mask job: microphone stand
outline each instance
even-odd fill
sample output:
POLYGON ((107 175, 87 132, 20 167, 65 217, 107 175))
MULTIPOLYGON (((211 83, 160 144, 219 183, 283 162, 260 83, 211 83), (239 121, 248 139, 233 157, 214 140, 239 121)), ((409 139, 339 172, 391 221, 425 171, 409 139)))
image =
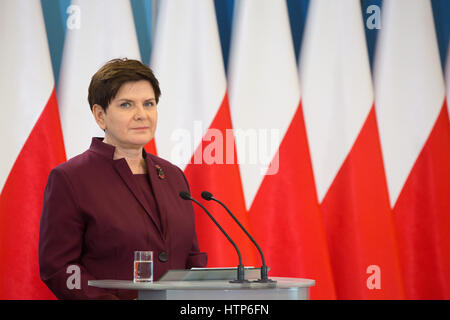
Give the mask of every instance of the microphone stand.
POLYGON ((265 259, 262 251, 260 247, 254 239, 242 225, 230 210, 219 200, 213 197, 211 193, 207 191, 203 191, 201 194, 202 198, 208 201, 213 200, 217 202, 223 207, 249 238, 253 243, 256 247, 260 254, 262 262, 261 271, 261 277, 259 280, 255 280, 254 282, 267 283, 276 283, 276 281, 268 278, 268 268, 265 262, 265 259))
POLYGON ((190 200, 194 202, 202 208, 207 214, 210 218, 221 231, 234 247, 238 255, 239 263, 237 267, 237 279, 235 280, 231 280, 230 283, 247 283, 250 281, 246 280, 245 281, 244 267, 242 261, 241 253, 240 252, 237 246, 234 242, 220 225, 204 206, 199 202, 195 199, 191 197, 191 196, 188 192, 184 191, 183 191, 179 194, 182 199, 186 200, 190 200))

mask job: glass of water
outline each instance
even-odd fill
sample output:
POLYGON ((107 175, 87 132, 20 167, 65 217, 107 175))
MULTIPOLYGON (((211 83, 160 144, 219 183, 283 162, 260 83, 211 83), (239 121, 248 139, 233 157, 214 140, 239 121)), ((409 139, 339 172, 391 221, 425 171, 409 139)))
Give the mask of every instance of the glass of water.
POLYGON ((153 282, 153 251, 134 251, 134 273, 133 282, 153 282))

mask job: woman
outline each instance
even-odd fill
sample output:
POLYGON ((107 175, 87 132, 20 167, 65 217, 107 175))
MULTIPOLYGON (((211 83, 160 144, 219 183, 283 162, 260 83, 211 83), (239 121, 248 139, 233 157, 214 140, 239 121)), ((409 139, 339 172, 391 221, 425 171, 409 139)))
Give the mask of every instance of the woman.
POLYGON ((167 161, 145 152, 144 147, 154 136, 157 119, 157 105, 160 95, 159 84, 151 70, 139 61, 124 59, 114 59, 103 66, 92 78, 89 88, 88 100, 96 122, 105 133, 104 139, 93 137, 90 149, 51 170, 44 194, 44 202, 40 226, 39 259, 41 279, 59 299, 132 299, 137 297, 136 291, 102 289, 88 286, 88 279, 114 279, 133 280, 133 251, 148 250, 154 251, 154 279, 158 280, 167 270, 206 266, 207 255, 200 252, 194 227, 194 213, 191 202, 180 199, 179 191, 190 189, 182 171, 167 161), (74 270, 80 270, 81 281, 79 286, 69 285, 74 270))

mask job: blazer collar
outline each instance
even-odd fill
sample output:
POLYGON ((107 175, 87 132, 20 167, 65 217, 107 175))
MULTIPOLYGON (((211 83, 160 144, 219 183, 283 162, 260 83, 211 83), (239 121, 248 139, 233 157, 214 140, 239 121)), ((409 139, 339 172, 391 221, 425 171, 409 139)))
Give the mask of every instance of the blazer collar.
POLYGON ((93 137, 91 143, 89 150, 101 155, 107 158, 112 159, 113 159, 115 150, 115 147, 111 145, 104 143, 103 140, 104 138, 97 137, 93 137))
MULTIPOLYGON (((101 155, 107 158, 112 159, 114 158, 115 146, 111 145, 108 144, 103 142, 104 138, 98 137, 93 137, 91 143, 89 150, 101 155)), ((148 158, 147 157, 147 153, 143 147, 143 151, 142 151, 144 159, 148 158)))

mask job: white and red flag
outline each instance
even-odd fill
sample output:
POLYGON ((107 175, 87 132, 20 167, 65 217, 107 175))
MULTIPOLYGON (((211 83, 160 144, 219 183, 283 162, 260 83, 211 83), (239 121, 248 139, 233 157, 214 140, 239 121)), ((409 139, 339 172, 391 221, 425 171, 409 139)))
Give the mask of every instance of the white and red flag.
POLYGON ((243 187, 251 227, 266 256, 267 264, 271 269, 269 275, 315 279, 316 285, 311 290, 311 299, 332 299, 336 297, 322 217, 317 198, 304 122, 297 68, 290 28, 287 7, 285 1, 259 0, 246 0, 237 2, 230 57, 229 82, 230 104, 243 187))
POLYGON ((98 69, 108 61, 114 58, 127 58, 141 60, 131 6, 129 0, 116 0, 112 1, 102 0, 72 0, 70 5, 67 9, 68 15, 66 33, 57 94, 66 151, 68 159, 77 155, 88 149, 91 142, 91 138, 95 136, 102 137, 104 134, 95 121, 90 110, 87 99, 89 86, 91 78, 98 69))
POLYGON ((382 28, 379 33, 375 60, 374 78, 376 110, 390 199, 396 227, 401 265, 405 288, 405 296, 409 299, 450 299, 450 293, 450 200, 450 127, 445 95, 445 88, 433 20, 433 15, 430 1, 420 0, 384 0, 382 11, 382 28))
POLYGON ((0 130, 2 155, 0 162, 0 299, 51 299, 55 297, 40 279, 39 273, 38 254, 39 225, 43 199, 43 194, 49 172, 53 167, 66 160, 56 98, 54 81, 43 15, 40 0, 5 0, 0 2, 0 41, 2 48, 2 59, 0 59, 0 95, 3 100, 0 121, 0 130))
MULTIPOLYGON (((238 166, 236 162, 235 149, 228 100, 226 79, 213 0, 202 1, 192 0, 180 1, 166 0, 160 3, 157 19, 156 32, 150 64, 160 83, 162 94, 158 106, 159 119, 155 139, 157 154, 177 165, 184 171, 189 182, 192 196, 202 201, 200 194, 203 190, 208 190, 218 199, 226 204, 244 226, 248 228, 247 218, 238 166)), ((194 204, 196 215, 196 228, 201 250, 208 252, 208 266, 237 266, 238 260, 234 248, 201 209, 194 204)), ((255 265, 253 246, 236 224, 217 203, 205 203, 206 207, 224 228, 240 249, 245 265, 255 265)))
POLYGON ((299 68, 304 114, 318 196, 323 215, 337 295, 338 299, 402 299, 403 291, 392 213, 390 207, 383 165, 375 112, 371 75, 360 4, 358 0, 333 1, 320 0, 311 2, 303 41, 299 68))

